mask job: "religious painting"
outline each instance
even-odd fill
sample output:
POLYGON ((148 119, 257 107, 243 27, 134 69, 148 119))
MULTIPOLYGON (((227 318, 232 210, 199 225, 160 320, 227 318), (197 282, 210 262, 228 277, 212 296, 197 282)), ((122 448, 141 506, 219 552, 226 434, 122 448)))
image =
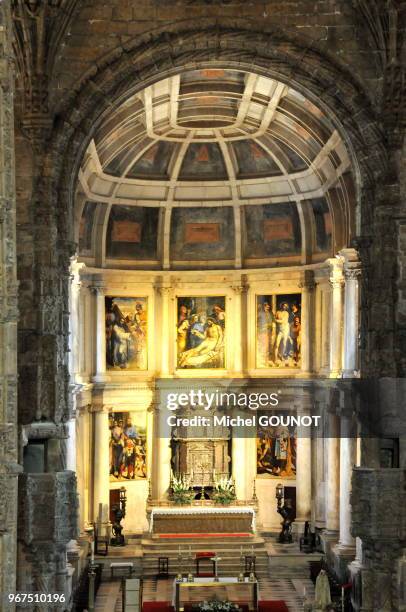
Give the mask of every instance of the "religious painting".
POLYGON ((224 352, 226 315, 225 310, 225 297, 180 297, 177 301, 177 367, 182 369, 225 368, 225 356, 224 352))
POLYGON ((179 176, 180 180, 201 180, 199 179, 223 180, 227 178, 227 173, 223 157, 218 143, 191 143, 186 152, 181 168, 179 176))
POLYGON ((148 299, 144 297, 137 298, 129 297, 105 297, 106 326, 106 364, 108 370, 147 370, 148 307, 148 299))
POLYGON ((127 480, 146 479, 147 475, 146 452, 146 411, 139 412, 113 412, 109 414, 109 429, 110 475, 110 481, 114 482, 127 480))
MULTIPOLYGON (((280 478, 296 478, 296 432, 294 426, 273 425, 261 426, 258 425, 257 432, 257 474, 280 478)), ((269 414, 262 411, 258 416, 269 414)), ((283 412, 279 411, 277 416, 283 416, 283 412)))
POLYGON ((257 295, 256 306, 257 310, 256 343, 256 368, 274 368, 278 367, 289 368, 299 368, 301 364, 301 293, 296 294, 268 295, 257 295))
POLYGON ((295 255, 300 255, 301 249, 301 227, 296 205, 291 203, 279 203, 259 206, 248 206, 244 207, 246 229, 245 250, 245 257, 259 259, 270 257, 279 257, 295 255))

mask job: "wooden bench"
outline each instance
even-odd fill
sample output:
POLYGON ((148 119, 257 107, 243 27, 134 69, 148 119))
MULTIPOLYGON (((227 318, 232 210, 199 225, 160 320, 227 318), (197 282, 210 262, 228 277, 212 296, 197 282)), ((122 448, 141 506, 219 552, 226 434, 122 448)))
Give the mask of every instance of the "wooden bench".
POLYGON ((111 579, 113 579, 114 575, 114 570, 128 570, 128 574, 131 578, 132 577, 133 569, 133 563, 131 562, 112 562, 111 564, 110 562, 111 579))

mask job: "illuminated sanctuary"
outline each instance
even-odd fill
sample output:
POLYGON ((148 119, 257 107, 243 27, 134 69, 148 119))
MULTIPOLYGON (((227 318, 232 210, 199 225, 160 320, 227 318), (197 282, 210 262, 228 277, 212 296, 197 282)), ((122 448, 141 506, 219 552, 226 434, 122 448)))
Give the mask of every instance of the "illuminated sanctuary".
MULTIPOLYGON (((2 299, 0 390, 0 492, 6 503, 0 509, 0 591, 6 594, 5 610, 19 610, 18 594, 34 593, 48 597, 29 603, 28 610, 76 610, 199 611, 208 597, 247 612, 334 610, 368 612, 406 611, 406 565, 405 278, 405 167, 403 82, 404 13, 396 2, 303 2, 294 9, 277 2, 147 0, 140 2, 29 1, 0 3, 0 138, 0 219, 2 299)), ((221 612, 211 600, 207 612, 221 612)))

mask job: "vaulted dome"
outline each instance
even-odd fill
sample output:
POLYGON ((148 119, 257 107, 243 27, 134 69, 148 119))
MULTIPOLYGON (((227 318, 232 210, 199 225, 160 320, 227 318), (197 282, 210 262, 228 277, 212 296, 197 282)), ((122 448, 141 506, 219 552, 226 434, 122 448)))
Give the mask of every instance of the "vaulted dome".
MULTIPOLYGON (((80 175, 81 188, 88 203, 83 226, 90 223, 91 202, 113 206, 106 214, 106 257, 135 260, 155 266, 166 252, 166 266, 183 267, 190 261, 197 266, 204 262, 217 260, 215 267, 250 265, 280 265, 288 261, 303 263, 313 254, 329 255, 345 244, 350 232, 351 218, 349 201, 351 189, 350 160, 339 134, 326 114, 301 94, 281 82, 252 73, 219 68, 190 71, 164 79, 133 95, 104 118, 88 148, 80 175), (122 242, 134 244, 135 234, 148 236, 148 246, 129 247, 124 255, 122 242), (127 238, 114 247, 116 232, 123 232, 127 238), (162 240, 176 240, 173 244, 162 247, 162 240), (147 223, 141 232, 140 217, 147 223), (159 239, 158 232, 165 232, 165 238, 159 239), (156 236, 148 229, 156 226, 156 236)), ((95 250, 88 230, 86 244, 82 234, 82 254, 89 255, 95 250)))

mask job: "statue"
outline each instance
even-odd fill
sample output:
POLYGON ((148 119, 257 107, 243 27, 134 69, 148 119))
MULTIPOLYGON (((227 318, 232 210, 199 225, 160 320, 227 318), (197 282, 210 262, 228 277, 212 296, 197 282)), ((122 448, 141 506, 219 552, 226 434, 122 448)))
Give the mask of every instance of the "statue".
POLYGON ((292 524, 294 521, 294 511, 291 500, 288 498, 284 500, 284 505, 281 504, 281 500, 278 499, 278 503, 277 512, 281 515, 282 519, 281 526, 281 531, 279 535, 278 542, 281 543, 292 543, 293 540, 292 535, 292 524))
POLYGON ((326 571, 322 569, 317 577, 316 581, 315 590, 315 599, 314 610, 323 610, 321 611, 329 610, 332 603, 331 599, 330 586, 328 577, 326 571))
POLYGON ((114 537, 111 538, 111 546, 125 546, 124 536, 122 534, 123 526, 121 525, 121 521, 125 515, 123 511, 119 505, 114 505, 112 508, 112 512, 114 516, 114 520, 112 526, 112 532, 114 537))

